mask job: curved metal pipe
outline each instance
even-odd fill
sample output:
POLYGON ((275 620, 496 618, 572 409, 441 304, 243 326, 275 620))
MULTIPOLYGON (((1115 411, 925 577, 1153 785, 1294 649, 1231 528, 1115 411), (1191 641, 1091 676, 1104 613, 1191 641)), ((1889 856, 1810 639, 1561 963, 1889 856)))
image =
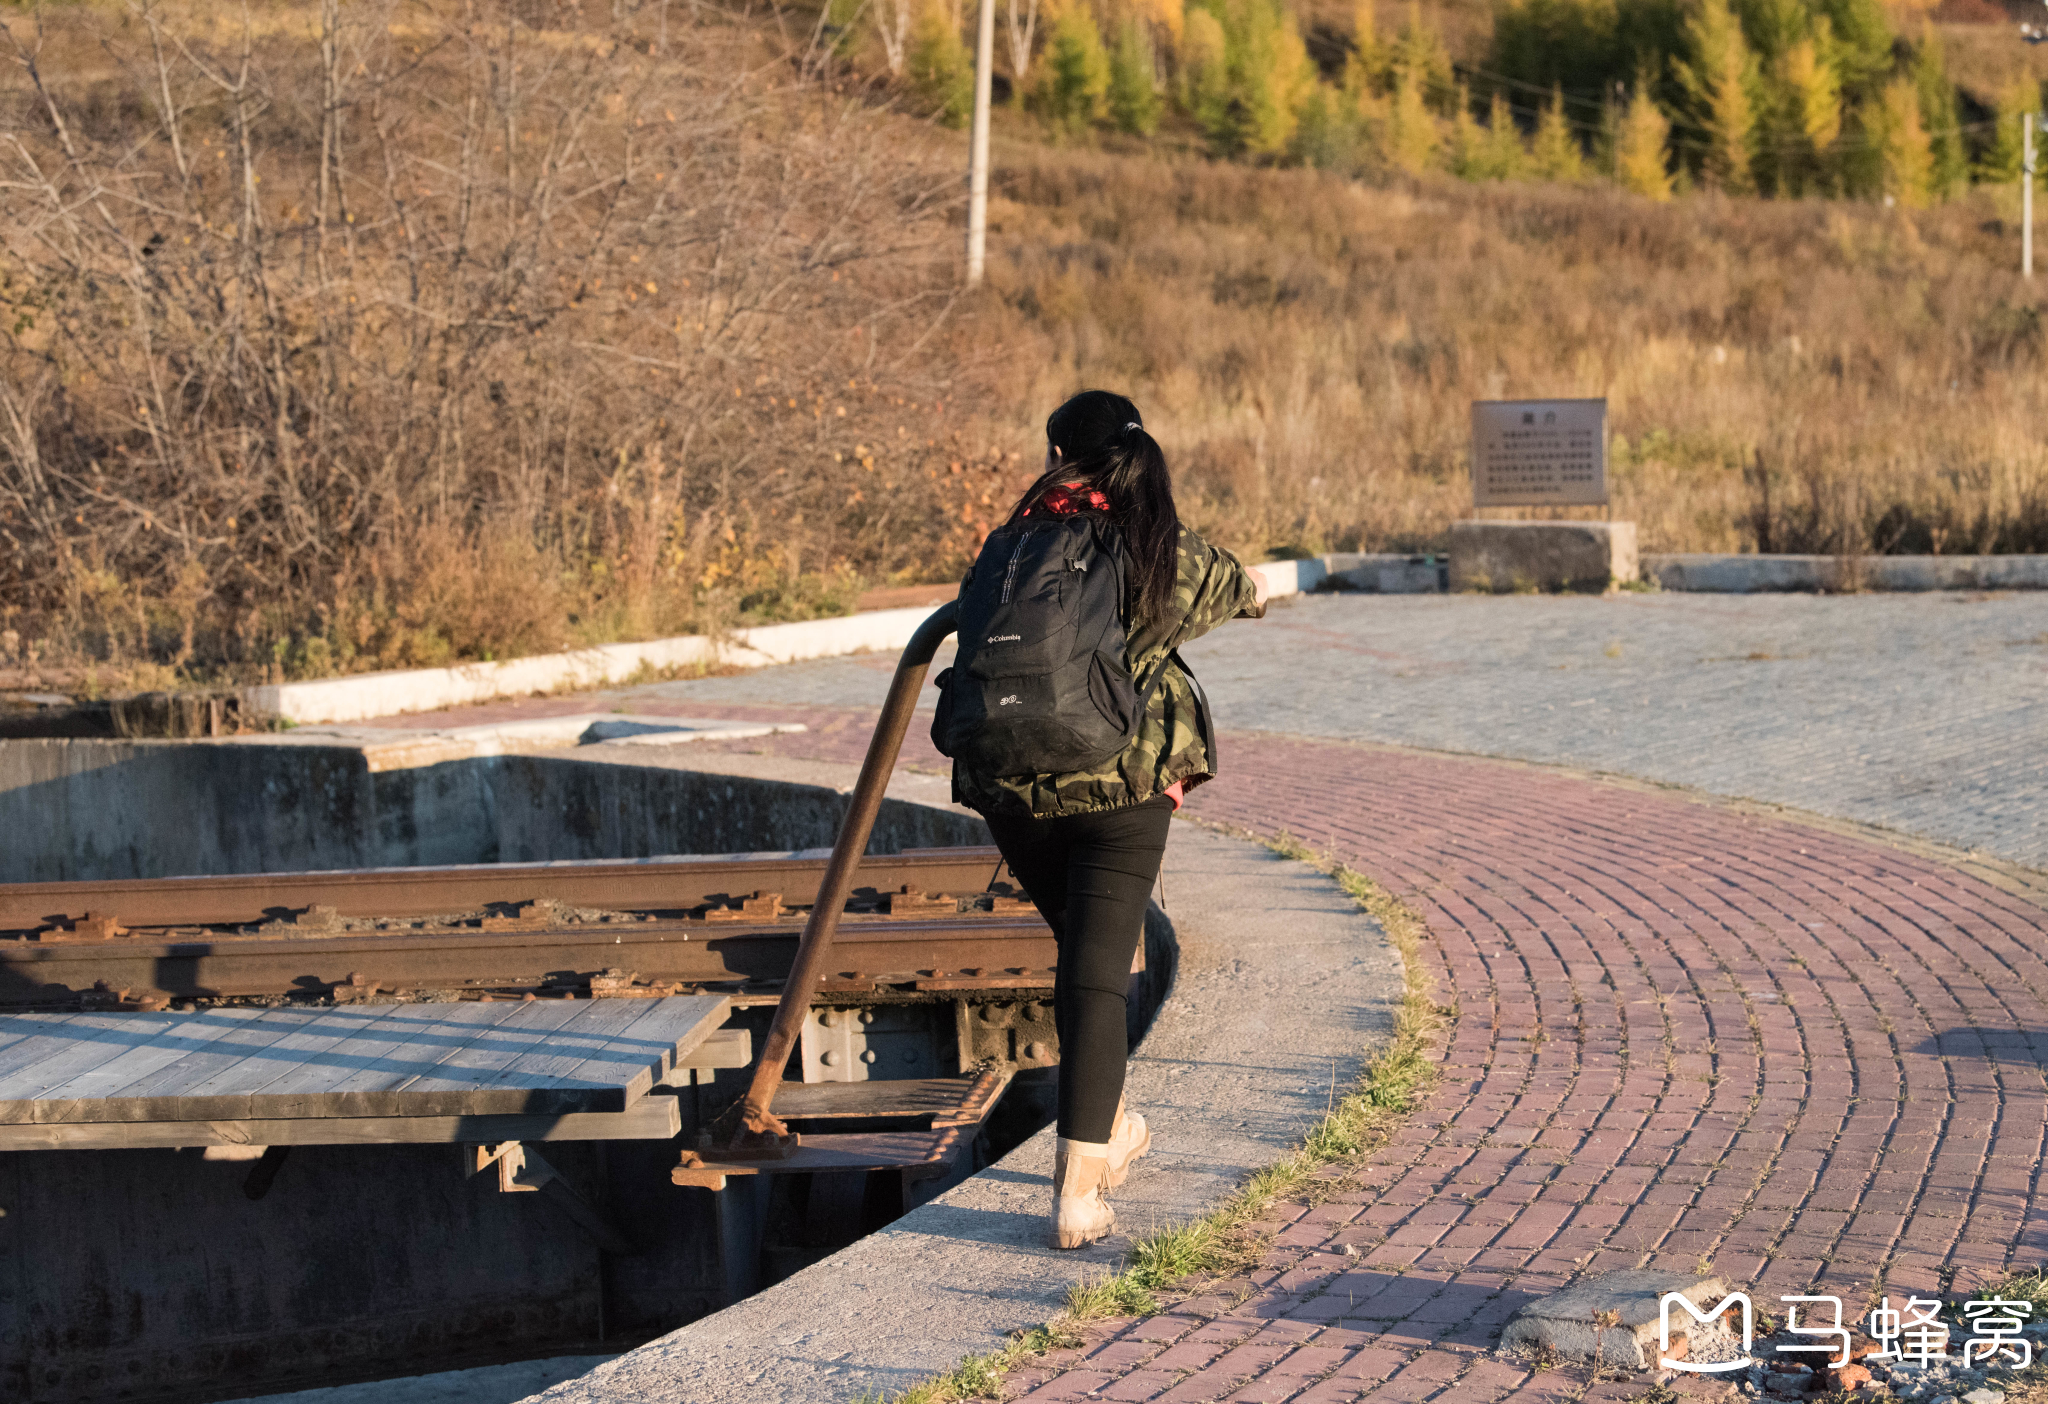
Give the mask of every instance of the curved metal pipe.
POLYGON ((770 1108, 822 974, 856 871, 865 850, 929 666, 941 642, 957 628, 958 601, 946 603, 918 627, 900 659, 800 943, 747 1095, 738 1106, 737 1124, 727 1136, 713 1137, 723 1151, 768 1151, 780 1147, 788 1131, 770 1108))

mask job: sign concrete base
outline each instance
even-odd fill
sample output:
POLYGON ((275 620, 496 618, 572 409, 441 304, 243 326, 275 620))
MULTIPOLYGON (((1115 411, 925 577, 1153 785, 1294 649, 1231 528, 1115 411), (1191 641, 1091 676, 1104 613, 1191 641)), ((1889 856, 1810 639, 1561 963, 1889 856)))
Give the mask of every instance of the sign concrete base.
POLYGON ((1638 555, 1634 522, 1540 521, 1468 521, 1454 522, 1450 537, 1450 590, 1502 593, 1520 591, 1561 591, 1600 592, 1638 579, 1638 555))

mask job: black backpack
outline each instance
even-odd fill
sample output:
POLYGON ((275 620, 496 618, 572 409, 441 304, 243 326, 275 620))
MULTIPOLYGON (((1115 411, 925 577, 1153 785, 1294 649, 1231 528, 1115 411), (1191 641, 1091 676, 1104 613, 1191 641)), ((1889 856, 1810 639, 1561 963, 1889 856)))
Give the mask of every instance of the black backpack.
POLYGON ((1128 568, 1121 530, 1099 514, 1083 513, 1006 525, 991 534, 961 588, 956 662, 936 679, 941 694, 931 736, 937 749, 982 776, 1005 777, 1087 770, 1113 757, 1132 741, 1166 664, 1164 659, 1140 692, 1127 669, 1126 595, 1128 568))

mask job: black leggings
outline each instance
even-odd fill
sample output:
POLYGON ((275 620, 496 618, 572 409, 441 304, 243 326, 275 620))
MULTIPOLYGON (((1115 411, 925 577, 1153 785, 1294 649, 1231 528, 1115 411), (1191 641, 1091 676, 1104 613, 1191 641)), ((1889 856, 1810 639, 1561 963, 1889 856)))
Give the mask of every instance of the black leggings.
POLYGON ((1059 947, 1054 1000, 1055 1024, 1061 1047, 1058 1088, 1058 1135, 1087 1143, 1110 1139, 1129 1054, 1125 992, 1150 893, 1159 871, 1173 811, 1172 799, 1162 796, 1136 806, 1103 812, 1053 818, 990 817, 987 822, 1010 869, 1052 929, 1059 947))

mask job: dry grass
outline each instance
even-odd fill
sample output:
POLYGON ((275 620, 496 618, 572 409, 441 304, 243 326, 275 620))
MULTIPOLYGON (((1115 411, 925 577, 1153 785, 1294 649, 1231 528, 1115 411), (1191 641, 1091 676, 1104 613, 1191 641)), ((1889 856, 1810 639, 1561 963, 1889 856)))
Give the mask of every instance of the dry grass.
POLYGON ((845 609, 860 584, 953 576, 1030 467, 1045 412, 1082 384, 1128 390, 1171 451, 1190 518, 1248 554, 1435 546, 1466 507, 1466 403, 1482 396, 1607 395, 1618 513, 1639 521, 1646 550, 2003 551, 2048 549, 2040 293, 2018 279, 2005 191, 1914 214, 1867 205, 1689 199, 1661 208, 1606 189, 1399 180, 1386 185, 1145 152, 1045 148, 1021 114, 1002 113, 988 289, 960 295, 958 186, 965 139, 892 111, 881 94, 787 28, 707 7, 535 0, 473 27, 453 0, 282 3, 256 8, 96 3, 1 16, 18 80, 0 98, 0 492, 0 673, 26 682, 90 662, 112 680, 311 674, 435 663, 845 609))
POLYGON ((1374 187, 1318 174, 1019 147, 1004 152, 994 277, 1012 345, 1029 337, 1033 403, 1085 382, 1127 388, 1160 428, 1184 482, 1184 505, 1206 530, 1248 551, 1429 547, 1467 507, 1467 403, 1474 398, 1602 394, 1610 399, 1616 514, 1638 521, 1645 550, 2048 551, 2048 456, 2036 430, 2048 408, 2041 377, 2041 295, 2007 267, 2012 241, 1989 197, 1915 215, 1861 204, 1693 199, 1661 208, 1614 191, 1431 181, 1374 187))
POLYGON ((716 624, 743 609, 763 618, 845 608, 851 565, 880 575, 970 551, 987 486, 946 401, 968 384, 952 345, 955 180, 935 143, 741 18, 658 3, 546 0, 477 9, 442 0, 230 6, 136 1, 0 14, 14 79, 0 95, 0 311, 13 335, 0 355, 0 608, 18 647, 201 671, 286 674, 442 662, 716 624))

